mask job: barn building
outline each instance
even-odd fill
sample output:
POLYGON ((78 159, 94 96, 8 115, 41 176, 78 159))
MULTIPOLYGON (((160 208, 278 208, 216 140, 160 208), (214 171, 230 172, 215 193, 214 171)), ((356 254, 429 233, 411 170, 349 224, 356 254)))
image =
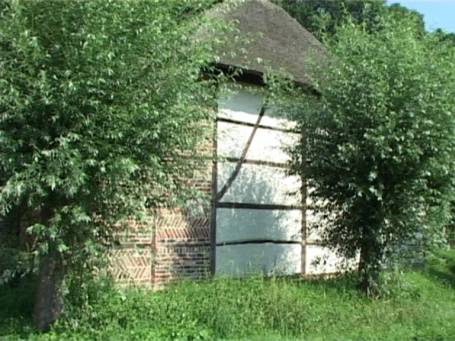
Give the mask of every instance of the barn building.
POLYGON ((206 171, 193 181, 193 185, 206 192, 209 199, 204 209, 161 209, 150 224, 134 227, 123 239, 122 246, 113 252, 113 273, 118 281, 139 283, 157 287, 179 278, 204 278, 212 275, 243 276, 253 273, 268 275, 311 275, 336 272, 337 257, 319 243, 317 237, 310 233, 313 216, 306 197, 305 180, 288 174, 288 155, 285 148, 299 138, 294 123, 266 106, 263 76, 267 69, 286 72, 292 75, 296 83, 311 91, 307 70, 311 56, 324 55, 324 49, 317 39, 282 9, 266 0, 246 0, 233 6, 221 5, 208 14, 231 23, 237 28, 227 40, 233 43, 224 47, 218 65, 224 71, 234 67, 243 71, 230 91, 219 95, 214 137, 209 149, 216 161, 207 165, 206 171))

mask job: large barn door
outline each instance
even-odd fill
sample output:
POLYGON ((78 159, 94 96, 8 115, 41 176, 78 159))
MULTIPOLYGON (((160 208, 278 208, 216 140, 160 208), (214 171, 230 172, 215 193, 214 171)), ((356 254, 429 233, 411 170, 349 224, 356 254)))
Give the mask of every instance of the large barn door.
POLYGON ((216 274, 240 276, 254 273, 284 275, 300 273, 305 263, 302 250, 302 233, 304 225, 302 215, 301 181, 299 177, 287 175, 287 162, 290 158, 284 149, 297 139, 298 135, 292 132, 292 122, 276 116, 273 111, 265 108, 263 96, 244 90, 237 90, 219 101, 217 124, 217 160, 215 174, 215 186, 213 230, 214 254, 215 259, 214 270, 216 274))

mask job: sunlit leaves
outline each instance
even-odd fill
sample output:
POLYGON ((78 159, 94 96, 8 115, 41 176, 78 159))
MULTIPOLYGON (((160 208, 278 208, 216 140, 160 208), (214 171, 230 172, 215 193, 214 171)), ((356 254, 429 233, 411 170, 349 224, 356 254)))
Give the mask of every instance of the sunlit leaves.
POLYGON ((306 157, 295 157, 295 170, 308 178, 316 202, 330 202, 319 208, 327 219, 324 223, 326 241, 346 255, 354 256, 359 249, 376 249, 370 261, 381 262, 390 257, 396 246, 410 240, 419 231, 426 237, 435 239, 450 218, 449 203, 453 197, 455 161, 455 49, 429 35, 423 37, 411 19, 393 17, 383 19, 380 30, 369 32, 362 27, 349 22, 338 30, 335 38, 328 40, 332 55, 332 61, 319 70, 315 85, 322 94, 317 100, 306 96, 301 103, 294 102, 294 109, 305 138, 295 152, 306 157))
POLYGON ((4 214, 21 204, 29 220, 23 223, 31 226, 28 230, 38 241, 38 251, 63 255, 68 262, 84 262, 99 242, 107 240, 120 220, 134 215, 150 206, 165 203, 169 197, 166 191, 173 188, 173 198, 179 198, 186 189, 180 179, 190 177, 194 171, 194 162, 181 156, 195 154, 200 141, 207 137, 207 125, 199 124, 210 117, 209 109, 214 92, 211 81, 201 80, 201 69, 207 68, 213 57, 208 43, 194 44, 190 38, 204 20, 199 14, 213 3, 209 0, 75 1, 11 1, 1 11, 0 28, 0 208, 4 214))

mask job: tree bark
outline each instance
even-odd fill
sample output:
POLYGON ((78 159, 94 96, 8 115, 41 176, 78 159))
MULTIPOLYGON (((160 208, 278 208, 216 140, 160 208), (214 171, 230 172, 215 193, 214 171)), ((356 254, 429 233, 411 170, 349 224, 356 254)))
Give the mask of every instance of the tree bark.
POLYGON ((360 252, 359 266, 358 270, 360 274, 360 288, 367 296, 374 297, 379 295, 380 287, 380 283, 379 283, 382 266, 381 264, 383 256, 383 249, 381 244, 378 239, 378 236, 369 228, 365 228, 363 232, 363 239, 360 252))
MULTIPOLYGON (((62 313, 64 305, 63 306, 62 286, 65 272, 61 258, 51 245, 47 255, 42 256, 40 263, 39 275, 34 308, 33 317, 34 323, 36 328, 41 331, 48 331, 52 325, 62 313)), ((41 212, 41 221, 44 226, 49 226, 51 218, 53 214, 52 205, 46 205, 41 212)))
POLYGON ((45 256, 42 260, 40 269, 33 316, 35 327, 41 331, 48 331, 53 323, 57 320, 63 310, 63 299, 61 291, 64 275, 63 266, 59 260, 50 256, 45 256))

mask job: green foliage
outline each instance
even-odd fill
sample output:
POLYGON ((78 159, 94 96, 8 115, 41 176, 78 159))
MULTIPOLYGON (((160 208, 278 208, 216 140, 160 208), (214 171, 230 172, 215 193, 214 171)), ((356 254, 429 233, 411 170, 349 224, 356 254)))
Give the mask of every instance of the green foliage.
POLYGON ((27 276, 24 280, 17 283, 0 284, 0 321, 5 322, 11 319, 18 318, 26 320, 31 318, 32 310, 33 306, 29 303, 33 300, 35 282, 35 278, 31 276, 27 276))
POLYGON ((445 283, 455 289, 455 252, 452 248, 452 250, 439 250, 434 253, 429 259, 428 263, 426 265, 426 269, 429 274, 441 280, 445 283))
POLYGON ((423 35, 425 32, 425 26, 422 14, 416 11, 407 8, 398 4, 387 5, 386 1, 382 0, 339 0, 335 1, 317 0, 275 0, 275 2, 281 6, 303 26, 321 40, 327 35, 332 36, 336 34, 338 27, 343 25, 347 20, 351 20, 357 24, 364 25, 368 31, 373 32, 382 29, 382 18, 388 15, 394 15, 397 20, 404 19, 410 21, 415 25, 415 29, 423 35))
POLYGON ((12 247, 2 247, 0 250, 0 285, 7 283, 11 281, 19 281, 25 276, 29 274, 33 268, 33 260, 31 256, 28 252, 12 247))
POLYGON ((349 17, 357 23, 366 25, 370 30, 374 30, 378 24, 381 16, 385 14, 386 10, 385 0, 342 0, 336 1, 314 0, 276 0, 276 2, 300 23, 300 24, 319 38, 326 34, 332 35, 336 33, 337 28, 349 17))
POLYGON ((402 18, 409 25, 413 26, 416 33, 422 36, 425 34, 425 24, 424 19, 422 14, 417 11, 408 8, 397 3, 395 3, 388 6, 387 10, 389 15, 391 15, 399 22, 402 18))
POLYGON ((4 284, 11 281, 19 281, 25 276, 34 268, 33 263, 33 258, 27 250, 26 244, 20 248, 17 246, 21 244, 20 237, 21 232, 20 227, 16 220, 19 210, 16 209, 6 217, 0 219, 0 285, 4 284))
POLYGON ((314 84, 321 94, 320 98, 305 96, 295 101, 287 110, 293 111, 300 124, 304 138, 294 150, 293 171, 308 178, 314 207, 322 219, 324 241, 347 257, 356 257, 360 250, 360 269, 366 273, 362 283, 371 291, 378 282, 378 274, 394 253, 405 242, 411 242, 416 236, 430 242, 438 239, 451 216, 450 201, 453 196, 455 163, 455 49, 431 36, 421 36, 412 19, 401 18, 399 22, 393 15, 383 21, 381 30, 372 33, 351 22, 338 29, 337 37, 328 41, 333 60, 321 66, 315 66, 314 84))
POLYGON ((197 145, 208 136, 202 122, 210 117, 209 107, 214 93, 212 82, 200 80, 200 72, 211 60, 211 46, 201 43, 196 44, 189 38, 202 21, 198 14, 213 2, 208 0, 164 1, 28 1, 2 1, 0 16, 0 181, 0 210, 4 215, 20 204, 27 217, 24 221, 28 234, 36 239, 34 252, 61 258, 67 268, 80 264, 86 265, 91 256, 99 254, 100 242, 109 241, 113 231, 122 227, 121 220, 144 212, 148 207, 169 202, 171 192, 177 200, 186 189, 183 179, 190 177, 195 168, 195 163, 182 156, 193 156, 197 160, 197 145))
MULTIPOLYGON (((19 338, 33 340, 199 340, 227 339, 238 340, 391 340, 452 340, 455 336, 455 292, 441 275, 454 275, 448 268, 453 263, 454 251, 446 251, 429 262, 426 271, 421 273, 409 272, 393 278, 390 290, 383 298, 376 300, 367 299, 357 292, 355 278, 350 276, 328 280, 306 281, 287 279, 267 279, 255 278, 240 280, 218 279, 209 282, 181 283, 158 292, 153 292, 137 289, 116 289, 109 281, 87 282, 88 305, 71 307, 61 321, 48 334, 34 334, 23 318, 28 316, 28 309, 1 314, 3 325, 0 329, 0 339, 14 340, 19 338), (436 276, 434 270, 440 271, 436 276)), ((13 308, 14 297, 27 294, 24 288, 8 289, 0 288, 1 310, 13 308), (9 297, 10 303, 5 304, 4 297, 9 297)))

